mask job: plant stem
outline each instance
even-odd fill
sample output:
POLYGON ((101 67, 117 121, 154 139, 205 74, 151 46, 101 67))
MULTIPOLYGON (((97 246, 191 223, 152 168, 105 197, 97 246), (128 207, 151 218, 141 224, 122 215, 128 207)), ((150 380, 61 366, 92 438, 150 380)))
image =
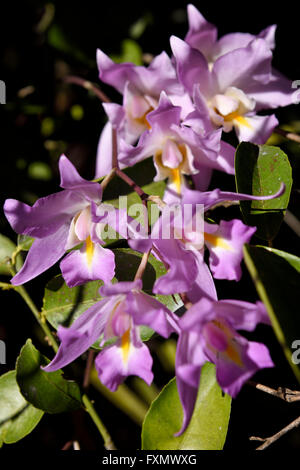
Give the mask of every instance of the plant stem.
POLYGON ((86 394, 82 395, 82 400, 85 406, 85 408, 88 413, 91 417, 98 429, 104 441, 104 445, 105 449, 110 450, 116 450, 116 448, 106 428, 95 410, 93 405, 92 403, 86 394))
POLYGON ((143 275, 146 268, 151 251, 151 248, 150 250, 144 253, 143 254, 142 259, 138 268, 135 275, 134 281, 135 281, 142 278, 143 275))
MULTIPOLYGON (((26 290, 23 285, 18 285, 20 286, 15 286, 15 289, 21 296, 33 314, 43 330, 51 345, 55 352, 59 351, 58 350, 58 345, 51 331, 46 322, 41 315, 39 311, 26 290)), ((10 262, 9 269, 13 277, 17 272, 10 262)))
POLYGON ((133 392, 124 384, 121 384, 115 392, 112 392, 103 385, 99 380, 96 370, 93 368, 91 372, 90 378, 90 382, 92 386, 96 388, 101 394, 118 408, 126 414, 137 424, 141 426, 148 409, 144 402, 133 392))
MULTIPOLYGON (((18 286, 14 286, 16 291, 20 294, 23 299, 28 306, 41 327, 45 333, 55 353, 58 351, 58 345, 53 335, 46 322, 42 317, 39 311, 24 287, 22 285, 18 286)), ((101 435, 103 439, 105 448, 111 450, 115 449, 113 442, 109 434, 95 410, 90 400, 85 393, 82 398, 86 410, 94 422, 101 435)), ((16 271, 10 261, 9 268, 13 277, 16 273, 16 271)))

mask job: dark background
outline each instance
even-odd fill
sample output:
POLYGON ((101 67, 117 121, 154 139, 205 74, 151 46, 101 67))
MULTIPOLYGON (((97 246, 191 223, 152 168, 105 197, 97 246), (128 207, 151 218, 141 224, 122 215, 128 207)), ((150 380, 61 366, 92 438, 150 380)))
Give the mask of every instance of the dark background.
MULTIPOLYGON (((180 1, 150 3, 111 1, 66 1, 40 2, 27 0, 1 3, 0 79, 6 83, 7 105, 0 105, 1 135, 0 159, 1 205, 6 198, 16 198, 31 204, 38 198, 58 190, 57 160, 64 151, 85 178, 93 178, 98 137, 106 119, 99 100, 82 88, 65 84, 61 78, 68 74, 77 75, 98 83, 98 74, 95 58, 97 46, 108 54, 120 55, 122 40, 132 37, 131 26, 142 18, 146 18, 146 28, 137 40, 144 53, 159 54, 163 49, 170 55, 169 38, 171 34, 184 38, 187 31, 186 6, 188 2, 180 1)), ((274 55, 274 66, 292 80, 300 79, 299 34, 297 3, 253 2, 200 2, 195 0, 194 4, 210 22, 218 25, 220 37, 227 32, 242 31, 256 34, 272 23, 277 23, 277 45, 274 55)), ((250 435, 272 435, 299 415, 299 405, 284 403, 246 386, 232 404, 232 414, 225 448, 231 450, 253 450, 257 444, 247 440, 250 435)), ((72 415, 45 416, 32 434, 10 448, 31 449, 59 449, 71 438, 79 439, 82 449, 102 449, 102 443, 89 419, 79 411, 72 415)), ((0 374, 12 368, 19 352, 29 335, 51 358, 51 353, 40 338, 29 311, 14 292, 2 292, 1 297, 0 336, 7 344, 7 366, 0 365, 0 374)), ((100 396, 95 394, 96 406, 119 449, 135 449, 140 447, 139 428, 100 396)), ((261 325, 251 337, 258 341, 264 341, 269 347, 277 368, 260 372, 254 379, 276 387, 280 385, 296 388, 295 380, 271 331, 261 325)), ((218 282, 217 286, 220 298, 238 298, 253 301, 258 298, 245 269, 244 277, 239 286, 232 282, 218 282)), ((278 141, 290 157, 294 173, 294 189, 291 199, 291 210, 300 217, 298 193, 299 145, 278 141)), ((281 232, 273 246, 300 255, 298 237, 283 223, 281 232)), ((57 272, 57 268, 53 268, 29 284, 28 288, 35 301, 41 306, 43 285, 57 272)), ((299 105, 276 112, 281 124, 292 124, 297 131, 300 119, 299 105)), ((300 431, 293 431, 274 445, 274 449, 298 449, 300 442, 300 431)), ((234 179, 215 173, 213 186, 234 190, 234 179)), ((158 363, 156 367, 156 382, 160 387, 172 377, 158 363)), ((0 231, 15 241, 16 236, 0 213, 0 231)), ((107 86, 101 85, 104 91, 115 101, 120 101, 120 96, 107 86)), ((230 209, 226 217, 238 216, 237 209, 230 209)), ((150 347, 156 348, 155 339, 150 347)))

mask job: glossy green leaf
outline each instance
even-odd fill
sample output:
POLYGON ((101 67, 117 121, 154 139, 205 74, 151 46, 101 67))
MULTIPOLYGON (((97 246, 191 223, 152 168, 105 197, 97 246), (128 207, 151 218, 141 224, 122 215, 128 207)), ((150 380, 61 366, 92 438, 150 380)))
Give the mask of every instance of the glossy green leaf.
POLYGON ((22 394, 29 403, 42 410, 49 413, 58 413, 71 411, 81 407, 81 394, 78 385, 74 382, 65 379, 61 370, 47 373, 40 368, 51 362, 44 356, 33 346, 32 342, 29 338, 26 343, 22 348, 16 364, 17 381, 22 394))
POLYGON ((287 156, 280 148, 264 145, 258 146, 248 142, 242 142, 237 149, 235 159, 236 187, 238 192, 260 196, 268 196, 274 194, 279 190, 281 183, 285 183, 285 192, 281 197, 266 201, 241 201, 240 205, 244 221, 248 225, 253 225, 257 227, 255 235, 265 240, 272 240, 277 234, 283 219, 285 211, 288 205, 292 183, 292 173, 290 164, 287 156))
POLYGON ((1 405, 0 410, 0 448, 3 443, 11 444, 19 441, 31 432, 36 427, 45 412, 36 408, 27 402, 20 392, 16 379, 16 371, 9 371, 8 373, 4 374, 0 377, 0 401, 1 405))
POLYGON ((299 307, 300 303, 300 258, 285 252, 261 246, 252 246, 246 245, 244 248, 244 258, 248 269, 261 299, 265 304, 278 340, 281 345, 288 361, 300 383, 300 366, 293 361, 293 350, 292 345, 295 340, 299 339, 300 325, 299 307))
MULTIPOLYGON (((0 235, 0 275, 6 275, 10 276, 11 274, 5 262, 7 258, 11 258, 12 255, 15 251, 17 247, 16 246, 9 238, 1 234, 0 235)), ((23 262, 21 255, 18 255, 16 261, 16 267, 18 271, 22 266, 23 262)))
POLYGON ((81 286, 70 288, 66 285, 62 276, 58 275, 48 282, 45 288, 42 313, 56 330, 60 324, 68 328, 76 319, 79 316, 91 306, 102 298, 99 293, 99 288, 103 285, 103 281, 94 281, 88 282, 81 286))
POLYGON ((231 399, 228 395, 223 393, 216 381, 215 370, 215 366, 210 363, 206 363, 202 369, 199 389, 194 411, 192 418, 188 427, 184 433, 180 436, 174 438, 174 434, 178 432, 182 426, 183 412, 176 385, 176 378, 172 379, 153 402, 144 420, 142 431, 142 450, 221 450, 224 445, 226 437, 230 415, 231 399))

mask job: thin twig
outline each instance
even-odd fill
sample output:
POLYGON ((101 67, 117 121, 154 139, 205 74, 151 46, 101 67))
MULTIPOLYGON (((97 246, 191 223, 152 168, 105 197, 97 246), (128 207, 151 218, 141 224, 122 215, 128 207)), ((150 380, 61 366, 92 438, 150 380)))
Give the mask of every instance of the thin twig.
POLYGON ((117 176, 118 176, 131 187, 133 191, 134 191, 138 194, 142 201, 146 201, 148 199, 149 195, 143 191, 143 189, 139 186, 127 175, 121 170, 118 168, 116 168, 116 172, 117 176))
POLYGON ((270 446, 270 445, 276 441, 281 437, 291 430, 299 426, 300 424, 300 416, 292 422, 277 433, 272 436, 265 438, 263 438, 255 436, 251 436, 249 439, 253 441, 259 441, 264 443, 255 450, 263 450, 270 446))
POLYGON ((142 278, 143 275, 146 268, 151 251, 151 249, 144 253, 143 254, 142 259, 138 268, 135 275, 134 281, 135 281, 142 278))
POLYGON ((278 127, 274 129, 274 132, 286 138, 295 142, 300 143, 300 135, 284 130, 278 127))
POLYGON ((112 167, 113 169, 117 169, 119 168, 118 159, 118 144, 117 135, 117 131, 113 126, 112 128, 112 167))
POLYGON ((278 389, 274 389, 259 383, 250 380, 245 383, 259 390, 264 392, 281 399, 289 403, 300 401, 300 391, 296 391, 283 387, 279 387, 278 389))
POLYGON ((101 101, 106 103, 110 103, 111 101, 100 88, 98 85, 94 84, 91 82, 80 77, 74 76, 67 76, 63 78, 66 83, 74 84, 78 85, 88 90, 91 90, 101 101))
MULTIPOLYGON (((107 174, 100 184, 102 188, 102 191, 104 191, 107 186, 110 182, 115 176, 115 168, 113 168, 109 174, 107 174)), ((97 180, 92 180, 95 181, 97 180)))

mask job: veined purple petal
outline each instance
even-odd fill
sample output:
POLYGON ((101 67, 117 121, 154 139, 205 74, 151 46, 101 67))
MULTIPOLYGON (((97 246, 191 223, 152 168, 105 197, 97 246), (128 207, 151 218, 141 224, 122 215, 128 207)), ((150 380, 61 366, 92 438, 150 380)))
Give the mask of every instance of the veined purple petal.
POLYGON ((27 255, 25 262, 21 269, 11 280, 12 284, 19 285, 29 281, 45 271, 52 266, 62 257, 65 252, 65 247, 68 236, 69 225, 65 224, 60 227, 56 232, 42 239, 35 239, 27 255))
POLYGON ((79 316, 72 325, 68 329, 60 325, 58 329, 58 335, 61 341, 59 349, 55 357, 47 366, 42 368, 47 372, 51 372, 64 367, 76 359, 88 349, 92 344, 96 342, 104 331, 104 327, 110 313, 113 308, 115 302, 111 299, 105 299, 96 303, 79 316))

